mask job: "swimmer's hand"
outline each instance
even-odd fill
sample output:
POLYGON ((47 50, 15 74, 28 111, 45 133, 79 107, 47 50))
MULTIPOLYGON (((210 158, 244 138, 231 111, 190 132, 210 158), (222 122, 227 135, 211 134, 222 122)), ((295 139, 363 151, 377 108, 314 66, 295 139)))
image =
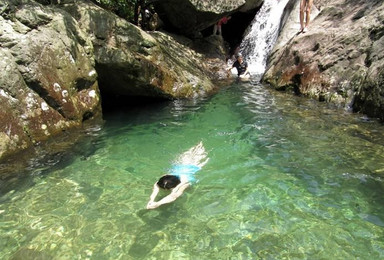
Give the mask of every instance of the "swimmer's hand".
POLYGON ((251 76, 249 72, 248 71, 244 73, 238 76, 238 77, 243 79, 247 79, 251 76))
POLYGON ((158 207, 159 206, 157 202, 151 201, 149 203, 148 201, 147 208, 148 209, 154 209, 158 207))
POLYGON ((150 198, 150 200, 147 205, 147 209, 154 209, 164 204, 170 203, 174 201, 183 194, 184 190, 191 184, 189 182, 185 182, 188 180, 183 180, 186 178, 182 178, 182 182, 179 184, 174 188, 172 190, 171 194, 168 195, 160 200, 161 201, 155 202, 154 200, 157 194, 159 189, 157 185, 155 183, 154 187, 154 191, 150 198))

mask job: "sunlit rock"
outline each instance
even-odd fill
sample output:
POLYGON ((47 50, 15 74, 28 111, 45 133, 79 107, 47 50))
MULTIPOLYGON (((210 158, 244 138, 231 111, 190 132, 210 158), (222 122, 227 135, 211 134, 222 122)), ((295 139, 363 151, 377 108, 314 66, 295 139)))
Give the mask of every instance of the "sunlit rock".
POLYGON ((0 52, 0 87, 2 108, 0 112, 0 132, 4 133, 0 136, 0 157, 4 156, 46 139, 72 127, 81 125, 85 117, 91 118, 90 114, 100 117, 101 113, 100 98, 98 96, 86 101, 86 106, 82 97, 82 91, 91 90, 98 91, 97 75, 88 73, 94 70, 93 46, 80 30, 76 22, 69 14, 47 6, 43 6, 33 1, 23 1, 23 5, 19 5, 18 1, 6 1, 0 0, 1 11, 0 22, 2 29, 0 36, 1 47, 0 52))
MULTIPOLYGON (((205 60, 203 55, 191 49, 193 43, 187 39, 159 32, 153 32, 147 33, 136 26, 97 6, 84 1, 71 5, 65 5, 64 9, 75 17, 83 30, 91 39, 93 44, 99 85, 103 93, 124 96, 142 96, 160 98, 189 98, 204 95, 212 91, 215 87, 209 74, 210 68, 205 60)), ((218 61, 224 68, 224 58, 218 61)))
POLYGON ((339 0, 331 2, 323 0, 314 2, 314 13, 318 8, 319 12, 318 16, 313 15, 308 32, 299 34, 299 4, 291 5, 292 11, 282 31, 270 58, 268 68, 263 78, 264 82, 269 83, 278 89, 292 89, 295 93, 313 97, 321 101, 333 102, 339 104, 347 109, 353 109, 384 120, 384 102, 382 86, 384 76, 383 65, 383 25, 380 19, 375 18, 384 16, 384 3, 380 1, 351 1, 347 2, 339 0))
POLYGON ((215 87, 213 80, 221 77, 225 64, 224 41, 208 41, 203 44, 212 44, 212 49, 217 48, 216 54, 207 56, 193 49, 194 44, 191 40, 159 32, 148 33, 126 21, 86 0, 71 0, 50 4, 43 1, 24 0, 22 6, 18 0, 0 0, 0 71, 0 100, 2 107, 0 114, 0 158, 49 138, 70 128, 81 126, 84 121, 92 118, 101 119, 101 100, 99 86, 104 93, 125 96, 141 96, 172 99, 177 98, 192 98, 205 95, 213 91, 215 87))

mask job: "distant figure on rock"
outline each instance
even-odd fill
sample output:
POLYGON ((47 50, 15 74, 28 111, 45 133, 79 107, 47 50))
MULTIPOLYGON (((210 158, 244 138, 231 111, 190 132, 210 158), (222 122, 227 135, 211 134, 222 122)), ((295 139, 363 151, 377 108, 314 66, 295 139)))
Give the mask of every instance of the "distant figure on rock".
POLYGON ((217 33, 218 32, 221 37, 222 33, 222 25, 227 23, 231 18, 231 16, 227 17, 224 17, 217 22, 214 26, 213 35, 216 35, 217 33))
POLYGON ((308 31, 308 27, 310 22, 310 17, 311 9, 313 2, 313 0, 300 0, 300 25, 301 27, 299 33, 304 33, 308 31), (305 21, 304 23, 304 19, 305 17, 305 21))
POLYGON ((144 19, 142 18, 145 17, 145 7, 144 9, 145 4, 145 0, 137 0, 136 2, 135 0, 134 11, 134 24, 138 26, 140 25, 140 19, 144 19))
POLYGON ((238 73, 238 77, 241 79, 248 79, 250 76, 250 74, 248 70, 248 64, 246 61, 245 62, 241 53, 239 53, 236 55, 236 59, 237 59, 233 64, 228 70, 228 74, 233 68, 236 68, 238 73))

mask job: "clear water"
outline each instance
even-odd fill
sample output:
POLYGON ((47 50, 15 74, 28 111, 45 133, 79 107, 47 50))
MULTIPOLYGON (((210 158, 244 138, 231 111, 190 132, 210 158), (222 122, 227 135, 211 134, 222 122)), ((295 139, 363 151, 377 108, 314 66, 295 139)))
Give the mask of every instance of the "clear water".
POLYGON ((259 85, 243 83, 230 86, 211 98, 193 101, 177 101, 134 108, 130 111, 121 111, 107 116, 105 125, 99 130, 86 133, 86 140, 76 147, 76 153, 62 162, 30 167, 28 181, 12 179, 2 184, 2 195, 0 199, 0 259, 384 259, 384 192, 383 187, 384 161, 384 143, 383 126, 360 115, 352 115, 316 102, 269 90, 259 85), (169 169, 177 156, 200 141, 204 142, 210 161, 197 173, 198 183, 187 189, 183 196, 173 203, 154 210, 145 210, 154 181, 169 169))

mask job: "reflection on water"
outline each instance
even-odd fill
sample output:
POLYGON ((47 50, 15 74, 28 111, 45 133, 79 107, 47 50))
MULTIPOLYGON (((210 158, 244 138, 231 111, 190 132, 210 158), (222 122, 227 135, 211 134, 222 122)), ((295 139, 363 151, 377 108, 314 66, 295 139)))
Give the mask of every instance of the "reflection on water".
POLYGON ((285 258, 302 259, 384 259, 384 196, 383 192, 384 154, 383 126, 360 116, 331 108, 313 101, 275 92, 256 84, 242 83, 230 86, 213 97, 200 100, 162 103, 107 115, 105 125, 77 144, 73 157, 66 153, 58 157, 63 163, 44 161, 22 170, 29 172, 29 184, 16 179, 3 180, 0 202, 0 259, 281 259, 285 258), (175 202, 150 211, 145 209, 154 182, 171 168, 174 158, 202 140, 211 160, 196 175, 198 182, 191 187, 175 202))

